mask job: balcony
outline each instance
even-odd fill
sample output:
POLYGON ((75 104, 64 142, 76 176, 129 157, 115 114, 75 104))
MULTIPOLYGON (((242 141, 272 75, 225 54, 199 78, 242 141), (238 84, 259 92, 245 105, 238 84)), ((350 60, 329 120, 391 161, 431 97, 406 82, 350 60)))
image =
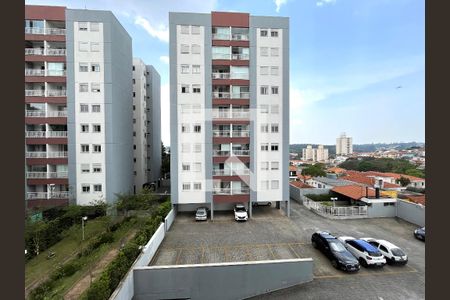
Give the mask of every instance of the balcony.
POLYGON ((51 152, 32 152, 30 151, 25 153, 26 158, 67 158, 68 156, 67 151, 51 152))
POLYGON ((228 150, 213 150, 213 156, 230 156, 230 151, 228 150))
POLYGON ((47 96, 50 97, 62 97, 66 96, 66 90, 48 90, 47 92, 47 96))
POLYGON ((236 119, 248 119, 250 116, 250 112, 247 110, 234 110, 233 109, 231 118, 236 119))
POLYGON ((213 109, 212 112, 212 118, 215 119, 227 119, 231 118, 232 119, 248 119, 250 116, 250 111, 248 110, 223 110, 213 109))
POLYGON ((230 97, 230 92, 218 92, 214 91, 213 94, 213 98, 220 99, 229 99, 230 97))
POLYGON ((230 60, 231 58, 231 54, 229 53, 213 53, 212 56, 213 61, 214 59, 223 60, 230 60))
POLYGON ((69 191, 54 191, 52 192, 28 192, 27 194, 27 198, 28 200, 39 199, 54 199, 69 198, 69 191))
POLYGON ((26 131, 24 135, 28 138, 66 138, 67 136, 67 131, 26 131))
POLYGON ((25 27, 25 34, 45 34, 45 29, 41 27, 25 27))
POLYGON ((25 90, 25 96, 34 97, 41 97, 45 96, 45 91, 43 90, 37 90, 31 89, 33 90, 25 90))
POLYGON ((250 193, 250 189, 247 187, 241 187, 240 189, 222 188, 213 188, 213 194, 218 195, 237 195, 248 194, 250 193))
POLYGON ((41 48, 25 48, 25 55, 37 55, 56 56, 65 56, 66 54, 66 49, 53 49, 49 48, 45 49, 41 48))
POLYGON ((212 79, 230 79, 230 73, 220 73, 218 72, 214 73, 213 71, 212 75, 212 79))
POLYGON ((232 156, 249 156, 250 152, 250 150, 233 150, 232 152, 228 150, 213 150, 213 156, 224 156, 226 157, 231 155, 232 156))
POLYGON ((213 137, 231 137, 231 133, 230 130, 213 130, 213 137))
POLYGON ((231 57, 232 60, 249 60, 249 55, 247 54, 232 54, 231 57))
POLYGON ((250 174, 250 170, 248 169, 238 169, 234 170, 226 169, 213 169, 213 176, 233 176, 248 175, 250 174))
POLYGON ((45 70, 39 69, 25 69, 25 76, 45 76, 45 70))
POLYGON ((232 131, 232 137, 248 137, 250 136, 249 131, 250 130, 235 130, 237 131, 232 131))
POLYGON ((26 178, 29 179, 43 179, 62 178, 68 178, 68 172, 26 172, 26 178))
POLYGON ((25 112, 25 116, 28 117, 67 117, 67 111, 47 111, 47 112, 43 110, 26 110, 25 112))
POLYGON ((230 34, 220 33, 213 33, 212 35, 212 39, 215 40, 230 40, 230 34))
POLYGON ((50 56, 65 56, 66 54, 66 49, 46 49, 45 54, 45 55, 50 56))
POLYGON ((232 93, 231 96, 232 99, 246 99, 250 98, 250 93, 248 92, 240 92, 236 93, 232 93))
POLYGON ((66 33, 66 29, 56 28, 51 28, 31 27, 25 27, 25 34, 35 34, 44 35, 42 34, 49 35, 65 35, 66 33))
POLYGON ((233 34, 232 35, 232 40, 239 41, 248 41, 249 39, 249 38, 248 34, 243 34, 235 33, 233 34))
POLYGON ((250 152, 250 150, 234 150, 232 151, 233 155, 234 156, 249 156, 250 152))

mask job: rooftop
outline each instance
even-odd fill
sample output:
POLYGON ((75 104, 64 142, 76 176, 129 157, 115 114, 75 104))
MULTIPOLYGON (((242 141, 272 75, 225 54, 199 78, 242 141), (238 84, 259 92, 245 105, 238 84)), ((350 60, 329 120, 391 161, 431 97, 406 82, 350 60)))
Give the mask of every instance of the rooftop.
POLYGON ((371 188, 366 188, 362 186, 358 185, 348 185, 346 186, 337 186, 332 189, 332 191, 337 193, 348 197, 354 200, 359 200, 362 198, 367 196, 371 197, 375 197, 375 190, 371 188))
POLYGON ((299 188, 313 188, 313 187, 307 184, 302 182, 303 181, 294 181, 290 182, 291 185, 296 187, 299 188))
POLYGON ((354 183, 350 181, 341 179, 336 179, 325 177, 313 177, 314 180, 330 185, 335 186, 340 186, 353 185, 354 183))

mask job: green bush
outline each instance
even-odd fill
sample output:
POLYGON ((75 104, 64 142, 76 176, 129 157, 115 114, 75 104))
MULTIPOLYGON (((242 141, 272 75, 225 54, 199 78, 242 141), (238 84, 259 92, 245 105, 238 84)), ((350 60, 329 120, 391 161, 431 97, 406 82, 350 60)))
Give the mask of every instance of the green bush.
POLYGON ((78 262, 75 261, 67 263, 57 270, 50 275, 50 279, 55 281, 62 278, 71 276, 72 275, 77 272, 81 268, 81 264, 78 262))
POLYGON ((37 287, 30 292, 29 296, 31 300, 42 300, 46 299, 49 292, 53 289, 54 285, 54 281, 52 280, 48 280, 42 283, 37 287))
POLYGON ((85 298, 89 300, 104 300, 108 299, 111 293, 109 286, 110 278, 109 278, 107 273, 104 272, 100 278, 92 283, 87 291, 86 296, 85 298))

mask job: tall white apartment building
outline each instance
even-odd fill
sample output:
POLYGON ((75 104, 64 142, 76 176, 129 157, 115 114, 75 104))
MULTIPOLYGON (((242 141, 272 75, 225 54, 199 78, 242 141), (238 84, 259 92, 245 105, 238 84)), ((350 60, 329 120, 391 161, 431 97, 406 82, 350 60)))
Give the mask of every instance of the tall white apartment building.
POLYGON ((312 145, 307 145, 307 147, 302 149, 302 159, 306 161, 321 162, 326 162, 328 159, 328 149, 324 148, 324 146, 319 144, 317 148, 313 148, 312 145))
POLYGON ((110 203, 115 201, 117 193, 132 193, 133 182, 132 71, 132 49, 131 38, 111 12, 103 11, 72 9, 61 7, 26 5, 25 10, 25 46, 26 162, 26 199, 28 208, 42 207, 67 204, 72 202, 83 206, 98 200, 110 203))
POLYGON ((156 183, 160 176, 161 160, 161 120, 160 97, 160 76, 153 66, 147 65, 139 58, 133 58, 133 150, 134 176, 134 184, 133 189, 134 193, 140 192, 145 184, 156 183))
POLYGON ((170 36, 171 166, 171 201, 180 210, 193 210, 200 206, 207 206, 211 211, 212 219, 215 210, 227 210, 237 203, 244 203, 252 216, 252 203, 269 201, 275 202, 278 209, 282 204, 289 213, 289 23, 289 18, 252 16, 246 13, 213 12, 209 14, 187 13, 169 13, 170 36))
POLYGON ((345 155, 352 154, 353 152, 353 150, 352 137, 347 137, 345 133, 342 133, 336 140, 336 155, 345 155))
POLYGON ((302 149, 302 159, 306 161, 314 161, 314 154, 315 154, 313 150, 312 145, 307 145, 307 147, 302 149))

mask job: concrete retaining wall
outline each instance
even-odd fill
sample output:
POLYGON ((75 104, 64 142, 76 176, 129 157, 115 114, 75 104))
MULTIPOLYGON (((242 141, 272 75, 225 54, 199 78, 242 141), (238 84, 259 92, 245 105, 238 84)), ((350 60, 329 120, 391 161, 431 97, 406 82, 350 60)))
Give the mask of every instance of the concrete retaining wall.
POLYGON ((304 200, 305 195, 312 194, 317 195, 324 194, 328 194, 330 190, 329 188, 303 188, 301 189, 294 186, 290 185, 290 197, 296 201, 302 204, 304 200))
POLYGON ((425 226, 425 206, 424 206, 407 201, 399 199, 397 201, 397 217, 401 218, 411 223, 415 224, 419 226, 425 226))
POLYGON ((144 299, 241 299, 250 297, 308 282, 313 280, 313 261, 310 257, 306 259, 297 259, 248 262, 207 264, 167 266, 139 267, 134 270, 134 281, 135 293, 133 299, 139 300, 144 299))
POLYGON ((372 203, 372 205, 371 206, 367 208, 368 216, 369 218, 384 217, 395 217, 396 215, 396 206, 384 206, 384 203, 372 203))

